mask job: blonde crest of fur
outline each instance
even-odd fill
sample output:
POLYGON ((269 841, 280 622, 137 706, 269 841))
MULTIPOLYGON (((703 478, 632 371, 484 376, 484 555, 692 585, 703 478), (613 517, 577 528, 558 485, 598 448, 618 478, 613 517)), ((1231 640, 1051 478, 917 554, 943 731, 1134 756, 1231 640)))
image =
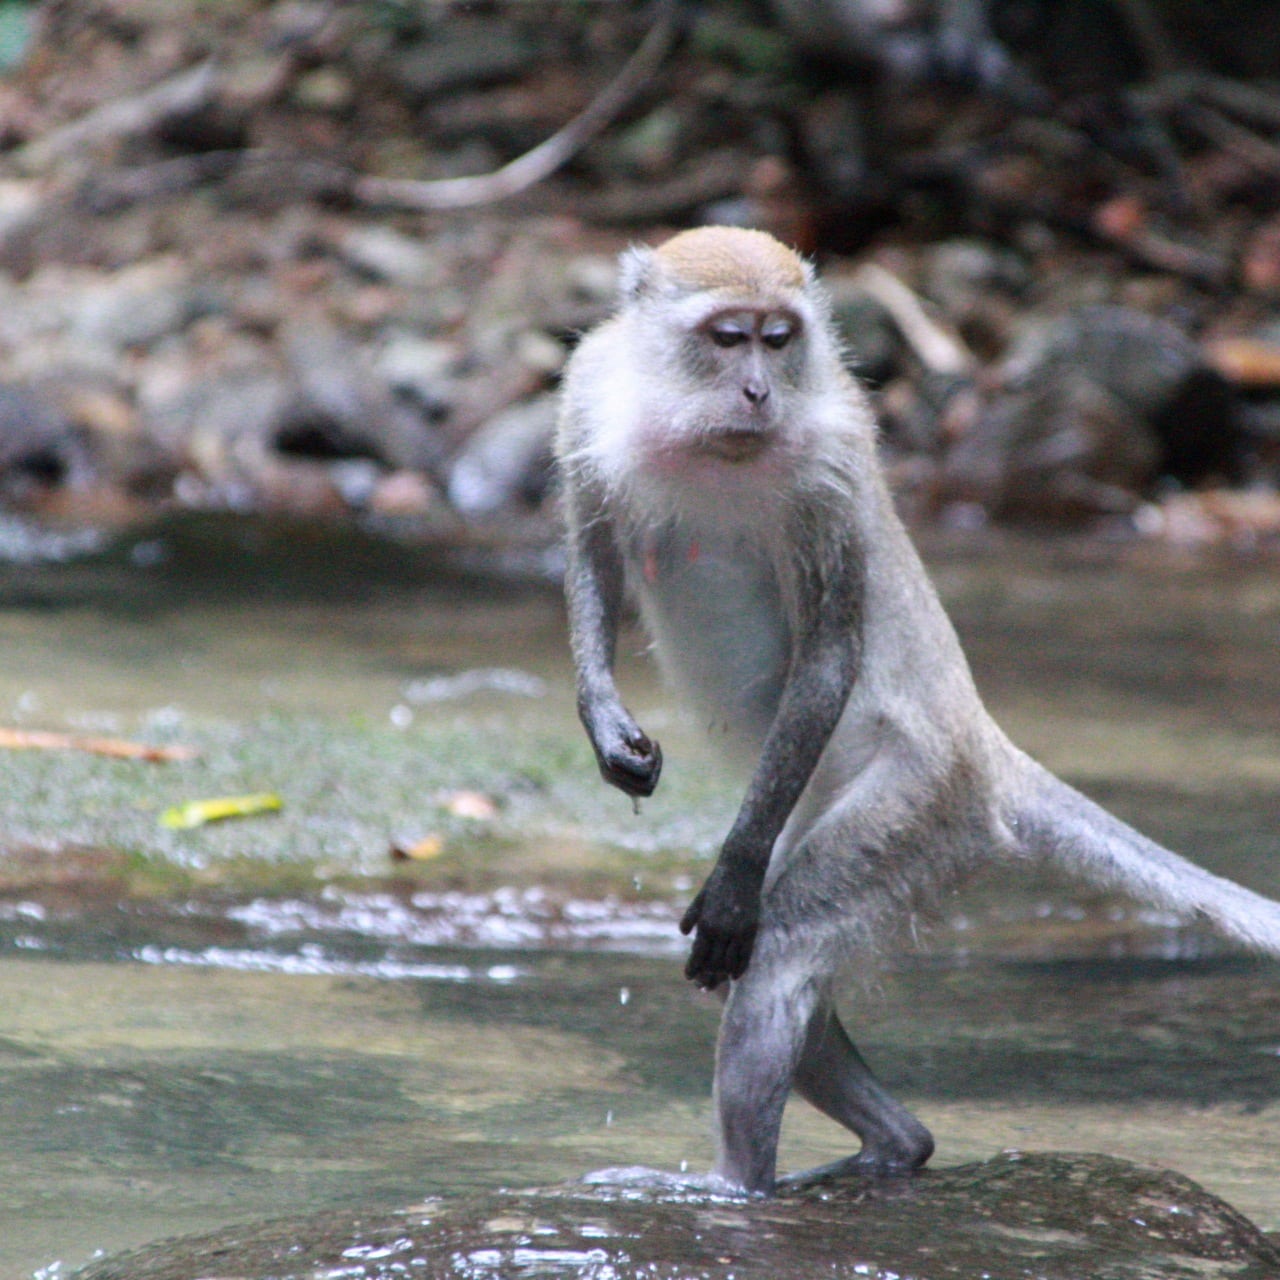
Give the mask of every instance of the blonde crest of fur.
POLYGON ((623 294, 634 296, 658 278, 684 292, 705 292, 757 296, 788 295, 805 289, 811 281, 811 272, 801 257, 765 232, 741 228, 714 226, 697 228, 677 234, 656 249, 634 249, 623 263, 623 294))

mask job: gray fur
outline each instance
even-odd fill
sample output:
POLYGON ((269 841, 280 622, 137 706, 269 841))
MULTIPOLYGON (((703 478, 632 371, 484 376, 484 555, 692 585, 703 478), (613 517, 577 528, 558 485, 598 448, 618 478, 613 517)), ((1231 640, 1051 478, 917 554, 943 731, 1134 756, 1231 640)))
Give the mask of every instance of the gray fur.
POLYGON ((782 1105, 792 1086, 863 1140, 853 1165, 875 1171, 914 1168, 932 1152, 932 1138, 876 1082, 837 1020, 830 988, 842 964, 992 859, 1047 859, 1079 875, 1177 910, 1200 913, 1244 944, 1280 955, 1280 906, 1204 871, 1154 844, 1039 767, 1007 740, 980 702, 957 639, 895 510, 877 462, 872 416, 860 391, 841 370, 823 299, 814 284, 782 300, 735 299, 738 308, 787 308, 803 322, 797 343, 775 360, 758 342, 738 357, 707 352, 702 316, 726 301, 671 287, 663 301, 635 298, 641 254, 620 314, 585 339, 568 367, 558 448, 565 476, 570 558, 567 587, 581 714, 607 780, 636 796, 657 785, 662 755, 621 704, 611 672, 625 583, 637 599, 663 669, 709 721, 725 727, 754 767, 742 804, 711 874, 682 923, 694 936, 687 973, 704 987, 729 987, 716 1061, 721 1178, 753 1192, 772 1190, 782 1105), (759 432, 767 446, 745 462, 719 461, 706 450, 717 433, 759 432), (770 393, 763 408, 741 390, 764 369, 770 393), (715 370, 698 386, 687 373, 697 359, 715 370))

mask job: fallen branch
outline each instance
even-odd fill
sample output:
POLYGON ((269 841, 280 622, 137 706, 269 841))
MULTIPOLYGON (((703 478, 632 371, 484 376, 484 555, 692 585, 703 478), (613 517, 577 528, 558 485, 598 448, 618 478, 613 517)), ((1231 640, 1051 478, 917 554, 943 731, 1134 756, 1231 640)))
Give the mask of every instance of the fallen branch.
POLYGON ((74 121, 23 146, 13 157, 14 164, 25 173, 37 173, 45 171, 64 158, 82 149, 128 136, 146 133, 168 118, 198 111, 210 104, 214 93, 216 77, 213 62, 207 61, 165 80, 138 95, 106 103, 74 121))
POLYGON ((1215 108, 1198 104, 1188 104, 1179 112, 1179 120, 1192 125, 1209 141, 1230 152, 1265 175, 1280 174, 1280 146, 1268 141, 1215 108))
POLYGON ((0 749, 55 750, 70 750, 118 758, 136 759, 151 762, 165 762, 189 760, 199 755, 194 748, 183 746, 157 747, 116 738, 83 737, 55 732, 0 727, 0 749))
POLYGON ((578 116, 537 146, 497 170, 487 174, 436 180, 389 179, 369 177, 355 179, 351 193, 362 203, 418 211, 447 210, 492 203, 516 195, 548 177, 606 128, 656 71, 673 44, 677 31, 676 0, 660 0, 658 15, 648 34, 617 76, 578 116))
POLYGON ((868 262, 858 270, 855 279, 860 289, 879 303, 890 316, 904 339, 928 372, 945 376, 970 377, 974 372, 978 363, 960 337, 929 316, 920 298, 899 278, 876 263, 868 262))
POLYGON ((1183 70, 1160 78, 1136 91, 1136 96, 1158 110, 1180 106, 1192 100, 1200 101, 1265 128, 1280 128, 1280 92, 1271 87, 1234 80, 1228 77, 1192 70, 1183 70))

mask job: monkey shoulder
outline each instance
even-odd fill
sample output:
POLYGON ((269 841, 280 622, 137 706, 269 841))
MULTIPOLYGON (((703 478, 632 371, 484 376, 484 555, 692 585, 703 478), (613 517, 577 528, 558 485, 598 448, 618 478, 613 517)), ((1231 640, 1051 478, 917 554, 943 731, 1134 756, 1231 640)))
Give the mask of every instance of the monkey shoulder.
POLYGON ((613 490, 629 475, 636 423, 645 399, 643 381, 634 361, 626 357, 626 337, 620 316, 597 327, 582 338, 569 361, 562 382, 560 416, 555 445, 558 458, 571 483, 577 477, 586 477, 613 490))

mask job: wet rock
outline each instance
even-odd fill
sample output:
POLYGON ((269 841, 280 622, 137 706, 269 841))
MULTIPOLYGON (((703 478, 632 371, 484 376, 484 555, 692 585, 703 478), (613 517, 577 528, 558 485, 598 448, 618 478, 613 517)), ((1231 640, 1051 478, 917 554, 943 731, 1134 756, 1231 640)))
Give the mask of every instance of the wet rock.
POLYGON ((1252 552, 1263 546, 1280 546, 1280 496, 1273 492, 1215 490, 1202 493, 1171 494, 1158 503, 1145 506, 1136 513, 1135 522, 1145 536, 1159 538, 1180 547, 1229 547, 1242 552, 1252 552))
POLYGON ((292 99, 299 107, 310 110, 338 112, 349 110, 355 100, 355 89, 349 78, 339 70, 331 67, 319 67, 299 77, 293 86, 292 99))
POLYGON ((1020 392, 998 396, 984 408, 972 429, 950 450, 945 466, 944 491, 949 502, 977 503, 998 519, 1072 522, 1106 514, 1125 514, 1133 511, 1156 473, 1160 453, 1159 442, 1149 425, 1116 397, 1090 379, 1087 373, 1075 372, 1020 392))
POLYGON ((1085 307, 1042 332, 1030 334, 1006 362, 1001 375, 1004 387, 1015 392, 1073 375, 1085 377, 1123 404, 1127 411, 1149 424, 1160 443, 1159 473, 1190 484, 1209 479, 1239 480, 1241 437, 1230 389, 1220 374, 1210 366, 1199 346, 1174 324, 1127 308, 1085 307))
POLYGON ((369 494, 367 504, 369 510, 375 515, 393 518, 415 517, 427 514, 438 505, 438 497, 426 478, 419 473, 410 471, 397 471, 379 478, 369 494))
POLYGON ((234 115, 243 115, 261 109, 281 95, 290 78, 291 70, 290 60, 285 54, 253 51, 242 56, 221 69, 219 95, 223 109, 234 115))
POLYGON ((430 416, 444 416, 453 399, 451 388, 460 359, 460 351, 457 344, 443 340, 423 338, 409 333, 390 334, 374 360, 376 370, 396 392, 408 397, 430 416))
POLYGON ((535 505, 546 491, 552 470, 551 447, 557 416, 557 396, 547 394, 510 408, 471 435, 453 462, 447 490, 450 502, 461 515, 473 517, 488 516, 521 503, 535 505))
POLYGON ((847 359, 852 370, 859 379, 873 386, 881 386, 902 369, 905 345, 889 313, 883 305, 863 289, 853 275, 836 276, 827 283, 832 306, 832 317, 841 336, 847 343, 847 359))
POLYGON ((1023 258, 1012 250, 1000 249, 974 239, 958 239, 944 242, 929 249, 924 256, 922 290, 983 357, 1006 348, 1021 304, 1030 292, 1032 283, 1031 275, 1023 258))
POLYGON ((1011 296, 1023 296, 1033 283, 1024 260, 1013 251, 1001 249, 973 239, 957 239, 943 242, 931 248, 925 256, 925 293, 951 316, 961 316, 979 310, 992 289, 1011 296))
POLYGON ((1184 1177, 1102 1156, 1005 1154, 989 1161, 890 1181, 843 1180, 796 1189, 770 1202, 720 1197, 651 1171, 612 1170, 583 1184, 426 1203, 397 1213, 329 1213, 165 1243, 90 1265, 78 1280, 187 1280, 196 1275, 235 1276, 244 1280, 310 1280, 317 1275, 340 1275, 349 1280, 554 1277, 608 1277, 612 1280, 808 1279, 899 1275, 918 1280, 1082 1280, 1267 1280, 1280 1273, 1280 1249, 1243 1216, 1184 1177))
POLYGON ((269 458, 259 461, 253 468, 253 481, 255 492, 255 504, 269 512, 275 511, 315 517, 335 516, 346 510, 349 504, 341 486, 341 472, 335 473, 335 466, 310 459, 269 458))
POLYGON ((480 359, 500 363, 522 353, 517 348, 529 330, 551 335, 576 335, 605 318, 613 304, 615 273, 592 256, 582 256, 575 247, 562 244, 554 226, 512 242, 492 270, 468 311, 468 334, 480 359))
POLYGON ((38 491, 62 484, 74 485, 83 482, 89 470, 89 458, 85 443, 72 421, 45 399, 24 388, 0 384, 0 492, 8 501, 21 500, 38 491))
POLYGON ((425 289, 440 286, 446 274, 438 250, 422 240, 405 235, 389 227, 360 225, 351 227, 338 238, 337 250, 353 265, 375 277, 408 289, 425 289))
MULTIPOLYGON (((161 445, 143 421, 133 401, 119 383, 110 377, 88 374, 71 369, 46 371, 46 376, 31 383, 31 389, 48 401, 75 429, 76 449, 87 450, 90 484, 111 486, 125 493, 162 499, 169 493, 177 465, 177 455, 161 445)), ((62 483, 67 485, 79 478, 74 470, 65 472, 62 483)))
POLYGON ((33 180, 4 179, 0 183, 0 256, 9 238, 27 229, 38 216, 41 208, 41 196, 39 184, 33 180))
POLYGON ((284 334, 284 348, 305 405, 299 421, 286 426, 275 443, 285 451, 321 457, 370 457, 396 468, 418 468, 433 462, 434 450, 430 433, 421 416, 395 398, 383 379, 376 375, 363 349, 322 318, 313 315, 287 325, 284 334))
POLYGON ((998 518, 1074 521, 1096 515, 1132 512, 1159 477, 1185 484, 1241 480, 1244 437, 1232 388, 1195 343, 1174 325, 1134 310, 1087 306, 1027 334, 986 383, 977 408, 966 407, 964 418, 943 412, 943 434, 953 441, 946 458, 941 486, 944 502, 975 502, 998 518))
POLYGON ((191 282, 182 264, 171 258, 160 258, 139 263, 90 282, 75 300, 72 310, 72 332, 75 337, 119 350, 148 345, 180 329, 213 306, 208 293, 191 282))
POLYGON ((186 453, 206 478, 218 482, 226 478, 234 456, 247 448, 257 456, 265 451, 266 444, 283 430, 295 398, 289 383, 279 372, 264 364, 217 371, 209 376, 188 379, 182 371, 176 375, 176 385, 166 387, 158 380, 142 387, 139 402, 156 438, 173 453, 186 453))

